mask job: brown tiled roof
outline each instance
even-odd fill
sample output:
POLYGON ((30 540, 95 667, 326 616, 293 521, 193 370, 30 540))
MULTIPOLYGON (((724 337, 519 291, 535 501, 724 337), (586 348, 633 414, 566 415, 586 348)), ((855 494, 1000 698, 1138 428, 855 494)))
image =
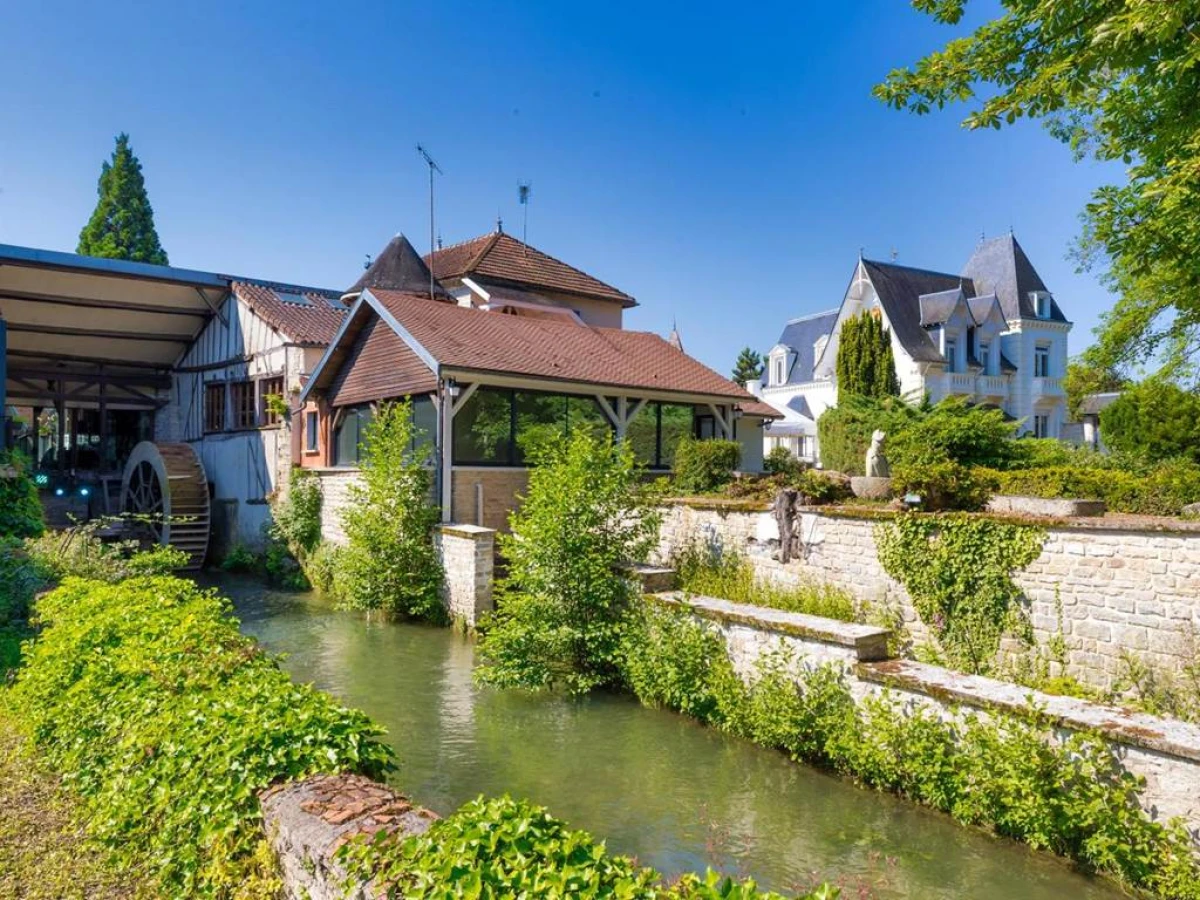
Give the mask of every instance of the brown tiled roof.
POLYGON ((437 382, 434 373, 403 341, 391 328, 376 316, 372 316, 355 340, 346 360, 340 367, 329 389, 329 403, 334 406, 342 406, 437 391, 437 382))
POLYGON ((745 415, 759 417, 775 419, 782 419, 784 415, 772 406, 759 400, 752 400, 750 401, 740 402, 736 405, 745 415))
POLYGON ((754 399, 747 391, 675 348, 657 334, 596 327, 551 318, 515 316, 429 301, 413 295, 380 290, 369 292, 426 351, 444 367, 586 383, 610 387, 654 390, 707 395, 753 403, 754 399))
POLYGON ((234 281, 232 287, 234 294, 270 325, 297 343, 319 345, 326 345, 331 342, 340 327, 347 310, 339 301, 337 293, 314 289, 271 284, 234 281), (304 302, 296 302, 287 298, 303 298, 304 302))
POLYGON ((479 276, 516 286, 538 288, 612 301, 628 308, 637 304, 633 297, 503 232, 496 232, 440 249, 425 257, 438 280, 445 281, 457 278, 479 276))

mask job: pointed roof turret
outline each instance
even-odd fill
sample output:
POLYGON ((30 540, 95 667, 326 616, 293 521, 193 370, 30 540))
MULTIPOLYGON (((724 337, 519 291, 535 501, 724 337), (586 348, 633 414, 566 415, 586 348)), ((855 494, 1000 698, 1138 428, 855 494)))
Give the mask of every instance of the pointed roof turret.
POLYGON ((684 352, 684 349, 681 336, 677 328, 675 321, 673 319, 672 328, 667 340, 670 345, 680 352, 684 352))
POLYGON ((356 283, 347 290, 348 294, 359 293, 365 289, 380 289, 429 296, 431 281, 433 285, 433 295, 435 299, 450 300, 450 296, 440 284, 433 280, 429 269, 420 255, 403 234, 397 234, 377 256, 356 283))
MULTIPOLYGON (((1049 293, 1047 288, 1012 232, 1000 237, 980 241, 962 274, 971 279, 978 294, 995 293, 1005 316, 1009 320, 1020 318, 1037 318, 1036 308, 1031 296, 1034 292, 1049 293)), ((1067 321, 1056 303, 1051 299, 1049 318, 1058 321, 1067 321)))

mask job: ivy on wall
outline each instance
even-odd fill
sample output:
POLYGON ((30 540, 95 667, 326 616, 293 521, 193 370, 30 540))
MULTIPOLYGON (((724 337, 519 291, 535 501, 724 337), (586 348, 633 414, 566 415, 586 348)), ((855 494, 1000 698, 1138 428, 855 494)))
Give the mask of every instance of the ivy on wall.
POLYGON ((950 666, 974 674, 986 674, 992 668, 1003 634, 1014 631, 1028 636, 1028 625, 1021 612, 1022 592, 1012 579, 1012 573, 1032 563, 1040 554, 1045 537, 1044 528, 965 515, 934 516, 910 514, 876 526, 875 537, 879 558, 886 572, 906 588, 921 619, 931 629, 950 666))

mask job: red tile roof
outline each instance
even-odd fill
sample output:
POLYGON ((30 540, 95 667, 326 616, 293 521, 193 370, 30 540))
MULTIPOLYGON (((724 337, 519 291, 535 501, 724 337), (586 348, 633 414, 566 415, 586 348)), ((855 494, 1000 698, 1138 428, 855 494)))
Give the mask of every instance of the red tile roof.
POLYGON ((332 342, 348 310, 339 302, 337 293, 308 288, 262 283, 234 281, 232 287, 234 294, 270 325, 297 343, 317 345, 326 345, 332 342), (303 302, 296 302, 296 298, 302 298, 303 302))
POLYGON ((369 292, 397 321, 443 367, 579 382, 611 387, 707 395, 754 403, 754 398, 741 387, 678 350, 657 334, 591 326, 551 318, 517 316, 434 302, 425 297, 376 289, 369 292))
POLYGON ((616 302, 625 307, 635 306, 636 302, 633 297, 503 232, 496 232, 443 248, 424 258, 440 281, 477 276, 513 285, 556 291, 616 302))
POLYGON ((403 341, 389 326, 374 315, 355 339, 345 361, 341 364, 329 390, 329 401, 332 406, 343 406, 437 391, 437 382, 434 373, 403 341))
POLYGON ((741 402, 736 405, 745 415, 765 418, 778 419, 784 418, 783 414, 772 406, 760 400, 750 400, 752 401, 741 402))

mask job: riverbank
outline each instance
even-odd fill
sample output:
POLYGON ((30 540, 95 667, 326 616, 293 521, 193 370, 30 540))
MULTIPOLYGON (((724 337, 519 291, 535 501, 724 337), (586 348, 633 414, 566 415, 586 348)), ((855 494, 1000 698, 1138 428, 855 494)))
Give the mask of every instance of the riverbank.
POLYGON ((106 865, 103 853, 87 841, 82 824, 84 818, 76 800, 68 793, 56 776, 39 766, 26 741, 2 708, 4 688, 0 688, 0 807, 3 811, 3 826, 0 830, 0 896, 16 900, 150 900, 154 895, 147 882, 133 873, 117 874, 106 865))

